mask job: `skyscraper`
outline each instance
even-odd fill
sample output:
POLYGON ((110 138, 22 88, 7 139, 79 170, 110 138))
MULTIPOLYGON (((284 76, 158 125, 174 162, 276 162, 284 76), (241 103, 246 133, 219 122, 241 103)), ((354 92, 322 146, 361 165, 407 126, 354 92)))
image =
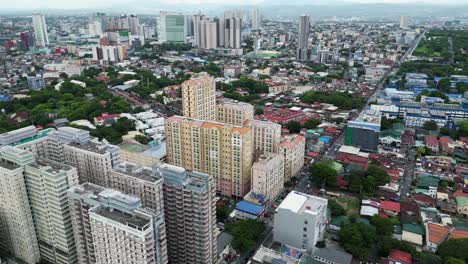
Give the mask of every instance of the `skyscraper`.
POLYGON ((400 19, 400 28, 408 28, 409 26, 409 17, 407 16, 401 16, 400 19))
POLYGON ((167 230, 170 230, 167 235, 168 247, 168 254, 172 263, 188 263, 211 264, 216 263, 217 251, 216 202, 216 188, 212 177, 206 174, 194 171, 189 173, 181 167, 173 166, 168 164, 164 164, 158 167, 158 171, 164 180, 164 207, 167 230))
POLYGON ((129 27, 130 31, 133 35, 137 35, 138 34, 139 22, 139 18, 135 15, 132 15, 128 16, 129 27))
POLYGON ((252 11, 252 29, 256 30, 260 29, 261 25, 261 15, 258 9, 256 9, 252 11))
POLYGON ((238 126, 243 126, 247 120, 254 120, 254 108, 251 104, 243 102, 239 102, 231 100, 225 100, 216 105, 217 112, 216 110, 216 121, 218 122, 230 124, 238 126))
POLYGON ((37 263, 40 259, 40 255, 29 202, 28 199, 26 185, 24 177, 24 165, 33 162, 34 158, 30 152, 8 146, 0 148, 0 239, 0 249, 10 253, 28 263, 37 263))
POLYGON ((169 42, 172 43, 186 43, 187 31, 186 24, 186 20, 184 15, 180 13, 172 13, 161 11, 158 22, 158 41, 161 43, 169 42))
POLYGON ((241 47, 241 42, 242 20, 241 18, 231 17, 225 17, 224 20, 224 47, 227 48, 236 49, 240 49, 241 47))
POLYGON ((32 15, 32 19, 34 31, 35 36, 36 46, 41 47, 46 47, 49 43, 48 35, 47 30, 47 26, 45 21, 45 17, 41 14, 37 13, 32 15))
POLYGON ((308 42, 310 31, 310 17, 306 15, 301 15, 299 21, 299 33, 297 43, 297 48, 296 59, 299 60, 304 61, 308 59, 308 42))
POLYGON ((181 87, 182 91, 182 98, 183 114, 185 117, 189 117, 198 119, 215 121, 216 113, 216 84, 214 78, 210 76, 206 73, 202 73, 182 83, 181 87))
POLYGON ((217 37, 218 33, 217 28, 217 23, 213 21, 204 20, 200 22, 199 21, 200 33, 201 33, 199 37, 200 44, 199 47, 203 49, 213 49, 217 48, 217 41, 218 43, 217 37))
POLYGON ((201 22, 204 21, 205 17, 203 14, 197 14, 193 16, 193 30, 194 42, 194 46, 199 47, 201 46, 201 22))
POLYGON ((254 145, 254 156, 256 160, 260 155, 268 153, 276 153, 281 140, 281 125, 279 124, 268 121, 256 120, 251 119, 248 123, 247 126, 251 127, 253 131, 254 145))

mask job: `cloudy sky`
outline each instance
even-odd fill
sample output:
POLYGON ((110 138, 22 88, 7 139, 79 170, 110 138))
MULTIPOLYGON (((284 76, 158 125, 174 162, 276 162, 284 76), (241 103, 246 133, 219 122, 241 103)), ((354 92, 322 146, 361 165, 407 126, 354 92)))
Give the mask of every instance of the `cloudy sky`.
MULTIPOLYGON (((23 0, 15 1, 1 0, 2 4, 2 8, 25 9, 43 8, 64 9, 94 8, 130 4, 136 0, 110 0, 106 1, 104 0, 23 0)), ((256 4, 268 4, 269 0, 147 0, 148 3, 180 4, 250 4, 248 5, 256 4)), ((344 3, 348 2, 357 3, 412 3, 453 4, 468 4, 468 0, 329 0, 324 2, 344 3)), ((313 3, 313 0, 303 0, 304 3, 313 3)), ((284 3, 288 3, 288 0, 284 0, 284 3)), ((277 3, 282 1, 275 0, 277 3)))

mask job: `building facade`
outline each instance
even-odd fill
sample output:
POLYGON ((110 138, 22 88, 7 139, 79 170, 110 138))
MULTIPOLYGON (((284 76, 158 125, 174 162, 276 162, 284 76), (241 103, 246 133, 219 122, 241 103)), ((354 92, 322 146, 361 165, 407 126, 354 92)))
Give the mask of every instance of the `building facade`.
POLYGON ((282 138, 282 142, 278 146, 278 153, 284 155, 285 165, 285 171, 284 175, 285 181, 287 181, 298 174, 303 167, 304 163, 305 149, 305 138, 300 135, 289 135, 282 138))
POLYGON ((264 154, 259 157, 258 161, 253 164, 252 169, 252 187, 251 192, 265 195, 265 199, 266 198, 272 201, 279 195, 282 190, 284 186, 284 156, 279 154, 264 154))
POLYGON ((167 42, 172 43, 186 43, 186 39, 187 35, 185 22, 186 22, 185 16, 180 13, 172 13, 161 11, 160 13, 158 27, 158 42, 163 43, 167 42))
POLYGON ((185 117, 189 117, 203 120, 214 121, 216 117, 216 84, 214 78, 205 73, 184 82, 183 82, 181 87, 182 91, 182 100, 183 114, 185 117))
POLYGON ((308 42, 310 31, 310 17, 305 15, 301 15, 299 19, 299 32, 297 44, 296 59, 302 61, 304 61, 308 59, 308 42))
POLYGON ((47 30, 47 26, 44 15, 36 13, 32 15, 32 20, 34 32, 36 46, 39 47, 45 47, 49 44, 49 40, 47 30))
POLYGON ((254 120, 254 106, 248 103, 240 102, 229 100, 224 100, 216 105, 216 121, 218 122, 225 123, 238 126, 244 126, 247 120, 254 120))
POLYGON ((345 140, 345 144, 361 148, 361 149, 371 151, 376 151, 379 143, 379 139, 381 124, 381 116, 379 111, 371 110, 363 111, 357 119, 353 121, 349 121, 346 131, 345 140))
POLYGON ((275 123, 269 121, 253 120, 253 119, 248 122, 247 126, 251 128, 253 132, 254 150, 254 156, 256 160, 260 155, 268 153, 274 153, 278 152, 278 146, 281 141, 281 124, 275 123))

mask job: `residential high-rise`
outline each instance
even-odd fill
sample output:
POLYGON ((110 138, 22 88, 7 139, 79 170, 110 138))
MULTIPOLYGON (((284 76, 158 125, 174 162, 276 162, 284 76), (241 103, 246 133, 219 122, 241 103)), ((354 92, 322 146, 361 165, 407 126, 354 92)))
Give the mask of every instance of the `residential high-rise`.
POLYGON ((73 167, 45 159, 38 158, 35 162, 30 163, 25 166, 25 179, 33 217, 41 258, 49 263, 66 264, 77 263, 77 258, 70 213, 69 206, 66 202, 68 189, 78 184, 78 177, 77 170, 73 167))
POLYGON ((218 190, 222 195, 231 196, 242 197, 250 190, 251 168, 253 161, 253 147, 252 130, 247 127, 241 127, 228 124, 200 120, 177 116, 166 119, 166 139, 167 157, 168 163, 179 166, 191 171, 197 171, 208 174, 214 178, 218 190))
POLYGON ((296 59, 299 60, 304 61, 308 59, 308 42, 310 31, 310 17, 306 15, 301 15, 299 21, 299 33, 297 43, 297 48, 296 59))
POLYGON ((134 15, 129 15, 131 16, 128 16, 129 27, 131 34, 136 35, 138 34, 138 30, 140 23, 139 25, 139 20, 138 16, 134 15))
POLYGON ((217 23, 213 21, 212 21, 205 20, 201 21, 199 26, 201 35, 200 33, 199 39, 200 43, 199 47, 203 49, 213 49, 217 48, 217 33, 218 35, 217 27, 217 23))
POLYGON ((92 24, 99 23, 100 27, 100 30, 103 32, 107 30, 108 28, 108 21, 107 17, 105 13, 96 12, 89 16, 89 24, 92 24))
POLYGON ((361 149, 369 151, 376 151, 378 147, 379 142, 379 138, 381 127, 381 115, 379 111, 373 110, 366 110, 361 113, 355 120, 349 121, 346 129, 345 140, 345 144, 361 148, 361 149))
POLYGON ((161 43, 169 42, 172 43, 186 43, 187 31, 185 24, 186 20, 184 15, 180 13, 172 13, 161 11, 160 14, 158 24, 158 41, 161 43))
POLYGON ((68 194, 73 230, 77 248, 78 263, 116 263, 120 262, 131 263, 146 263, 163 264, 168 263, 165 227, 164 220, 164 214, 142 206, 139 198, 127 195, 112 189, 107 189, 90 183, 86 183, 69 189, 68 194))
POLYGON ((47 30, 47 26, 46 24, 44 15, 37 13, 33 14, 32 15, 32 21, 34 30, 35 40, 36 46, 41 47, 45 47, 49 44, 49 40, 47 30))
POLYGON ((252 11, 252 29, 256 30, 260 29, 261 25, 261 15, 258 9, 256 9, 252 11))
POLYGON ((253 132, 254 150, 254 156, 256 160, 260 155, 268 153, 276 153, 278 149, 278 145, 280 144, 281 140, 281 125, 270 121, 265 121, 251 119, 247 124, 251 128, 253 132))
POLYGON ((312 252, 317 242, 323 240, 324 235, 327 222, 327 208, 328 200, 326 199, 302 193, 295 191, 291 191, 277 208, 274 218, 274 225, 273 230, 274 240, 279 242, 308 252, 312 252))
POLYGON ((182 100, 183 114, 185 117, 189 117, 198 119, 214 121, 216 114, 216 84, 214 78, 205 73, 202 73, 182 83, 181 87, 182 91, 182 100))
POLYGON ((401 16, 400 19, 400 28, 403 28, 404 29, 409 27, 409 17, 407 16, 401 16))
POLYGON ((39 248, 33 222, 30 206, 28 199, 26 185, 24 177, 24 165, 34 162, 33 155, 29 152, 9 146, 0 148, 0 239, 0 250, 8 252, 28 263, 35 263, 39 262, 40 258, 39 248))
POLYGON ((199 47, 201 46, 201 22, 205 20, 205 16, 202 14, 197 14, 193 16, 193 30, 194 42, 194 46, 199 47))
POLYGON ((212 176, 194 171, 189 173, 182 168, 166 164, 159 166, 158 170, 164 181, 164 201, 165 215, 167 230, 170 230, 167 235, 168 247, 168 254, 172 263, 188 263, 211 264, 216 263, 217 257, 217 239, 218 231, 216 225, 216 188, 212 176))
POLYGON ((259 157, 258 161, 253 164, 252 169, 252 187, 251 191, 258 194, 262 194, 271 201, 275 200, 282 190, 284 186, 284 159, 283 155, 279 154, 264 154, 259 157))
POLYGON ((241 33, 242 29, 242 20, 241 18, 231 17, 225 17, 224 20, 224 47, 227 48, 236 49, 240 49, 242 40, 241 37, 242 37, 241 33))
POLYGON ((245 125, 246 121, 254 119, 254 108, 251 104, 243 102, 239 102, 231 100, 224 100, 216 105, 216 121, 218 122, 230 124, 238 126, 242 126, 245 125))
POLYGON ((278 146, 278 153, 284 155, 285 161, 285 181, 289 180, 293 177, 297 175, 304 165, 305 147, 305 138, 300 135, 295 134, 293 135, 288 135, 283 137, 281 142, 278 146))

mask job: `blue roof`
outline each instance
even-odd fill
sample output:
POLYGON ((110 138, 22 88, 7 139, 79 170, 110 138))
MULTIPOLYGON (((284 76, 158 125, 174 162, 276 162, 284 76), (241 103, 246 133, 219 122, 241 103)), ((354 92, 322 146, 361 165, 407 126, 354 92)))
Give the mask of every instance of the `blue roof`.
POLYGON ((0 102, 3 102, 11 100, 10 99, 10 97, 6 96, 1 96, 0 94, 0 102))
POLYGON ((330 142, 330 138, 329 137, 321 136, 323 137, 319 137, 318 140, 325 143, 329 143, 330 142))
POLYGON ((263 211, 263 207, 259 205, 254 204, 246 201, 241 201, 236 204, 236 209, 253 215, 258 215, 263 211))

